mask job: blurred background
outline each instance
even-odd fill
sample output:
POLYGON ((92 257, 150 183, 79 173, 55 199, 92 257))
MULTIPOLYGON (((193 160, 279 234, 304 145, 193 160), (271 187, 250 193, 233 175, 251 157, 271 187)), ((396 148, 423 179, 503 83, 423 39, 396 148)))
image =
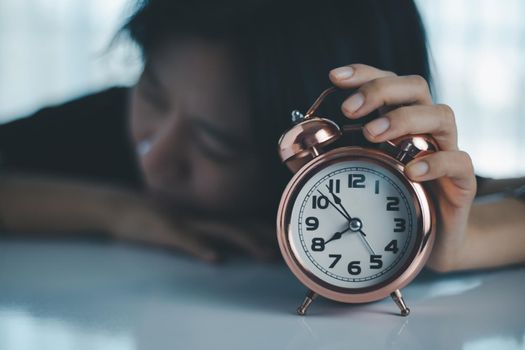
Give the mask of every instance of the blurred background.
MULTIPOLYGON (((498 178, 525 175, 525 0, 416 0, 426 25, 433 62, 435 101, 449 104, 455 110, 460 134, 460 147, 471 154, 478 174, 498 178)), ((141 70, 138 50, 129 42, 122 40, 112 42, 115 34, 134 8, 134 0, 0 0, 0 124, 25 116, 42 107, 60 103, 76 97, 117 85, 129 86, 135 82, 141 70)), ((124 329, 117 329, 113 332, 99 331, 91 323, 86 329, 69 325, 51 318, 35 320, 30 311, 6 309, 0 321, 0 349, 30 349, 37 345, 41 348, 110 349, 114 350, 135 348, 133 336, 124 329)), ((133 271, 129 284, 124 283, 122 289, 111 284, 111 278, 93 271, 100 265, 85 264, 89 276, 95 276, 95 282, 88 279, 82 286, 98 282, 119 297, 123 290, 143 282, 158 266, 169 267, 163 255, 147 259, 160 259, 158 265, 140 266, 141 260, 125 259, 117 253, 114 261, 111 253, 108 262, 118 261, 126 273, 133 271), (134 279, 135 269, 139 269, 138 281, 134 279)), ((502 321, 493 343, 471 341, 464 346, 469 349, 522 348, 524 341, 501 337, 514 328, 502 321)), ((129 312, 128 305, 134 305, 135 299, 124 299, 123 303, 108 306, 107 315, 115 317, 129 312)), ((515 297, 496 298, 493 307, 499 311, 513 310, 515 297)), ((92 305, 74 305, 75 300, 64 294, 66 307, 71 306, 71 312, 88 310, 92 305)), ((56 267, 79 252, 68 248, 61 251, 67 256, 47 263, 56 267)), ((490 293, 500 296, 500 286, 512 283, 513 274, 492 286, 490 293)), ((484 295, 473 289, 474 299, 460 299, 487 306, 484 295)), ((66 285, 74 275, 83 282, 85 276, 74 271, 59 280, 66 285)), ((25 273, 27 281, 33 281, 32 269, 19 267, 16 273, 25 273)), ((158 314, 150 313, 151 322, 144 322, 143 327, 155 328, 158 314)), ((465 318, 459 317, 448 325, 454 336, 454 328, 465 318)), ((44 290, 41 300, 49 308, 54 307, 44 290)), ((451 287, 469 286, 470 282, 452 281, 451 287)), ((30 286, 22 285, 28 294, 41 293, 30 286)), ((146 305, 165 308, 164 304, 157 305, 147 298, 146 305)), ((297 339, 310 339, 299 332, 297 339)), ((487 311, 482 308, 473 318, 487 311)), ((384 323, 390 327, 391 319, 385 319, 384 323)), ((505 288, 506 292, 514 293, 513 288, 505 288)), ((446 285, 438 284, 443 292, 446 285)), ((42 274, 41 281, 49 277, 42 274)), ((144 312, 139 307, 134 312, 144 312)), ((45 313, 45 308, 35 313, 45 313)), ((165 333, 172 334, 171 328, 165 333)), ((95 325, 103 328, 108 325, 95 325)))
MULTIPOLYGON (((515 0, 500 1, 496 0, 416 0, 427 28, 434 67, 435 101, 449 104, 455 110, 460 134, 460 147, 471 154, 478 174, 493 177, 521 176, 525 174, 525 99, 525 1, 515 0)), ((125 18, 132 13, 134 2, 127 0, 0 0, 0 123, 26 115, 41 107, 62 102, 75 97, 116 85, 131 85, 137 78, 141 68, 138 52, 130 43, 123 40, 112 43, 115 34, 125 18)))

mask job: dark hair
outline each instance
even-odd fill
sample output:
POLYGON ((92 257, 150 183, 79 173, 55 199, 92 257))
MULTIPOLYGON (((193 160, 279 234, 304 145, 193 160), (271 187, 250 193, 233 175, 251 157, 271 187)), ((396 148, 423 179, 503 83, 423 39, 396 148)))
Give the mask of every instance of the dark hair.
MULTIPOLYGON (((291 175, 284 165, 280 164, 276 149, 277 140, 281 133, 290 126, 290 111, 294 109, 305 111, 322 91, 329 86, 328 73, 333 68, 353 63, 364 63, 402 75, 419 74, 429 81, 430 76, 425 34, 419 14, 412 0, 326 0, 322 1, 300 0, 151 0, 140 2, 138 10, 123 28, 140 47, 146 64, 152 52, 173 38, 191 36, 224 41, 232 45, 240 55, 250 88, 254 127, 257 139, 258 154, 267 168, 265 189, 269 196, 266 205, 274 209, 265 211, 271 218, 275 213, 280 194, 291 175)), ((323 113, 341 123, 346 120, 339 111, 342 97, 326 100, 323 113)))

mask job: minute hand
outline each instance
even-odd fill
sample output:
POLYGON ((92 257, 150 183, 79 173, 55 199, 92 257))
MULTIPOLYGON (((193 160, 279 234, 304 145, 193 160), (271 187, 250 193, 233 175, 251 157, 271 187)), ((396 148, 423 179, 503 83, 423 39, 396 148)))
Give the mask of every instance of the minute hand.
POLYGON ((334 201, 337 205, 339 205, 346 215, 346 216, 349 221, 353 219, 352 218, 342 204, 341 198, 334 193, 331 189, 330 186, 326 185, 327 188, 329 192, 332 196, 334 201))
POLYGON ((367 248, 371 253, 373 255, 375 255, 375 253, 374 251, 365 237, 367 235, 361 230, 359 230, 359 232, 361 235, 361 237, 367 248))
POLYGON ((333 202, 318 189, 317 191, 321 196, 326 198, 330 205, 331 205, 345 218, 348 222, 352 219, 351 218, 337 207, 333 202))
MULTIPOLYGON (((330 186, 326 185, 327 188, 329 192, 332 196, 335 203, 340 206, 346 217, 349 222, 353 219, 342 204, 342 202, 341 198, 334 193, 331 189, 330 186)), ((367 235, 361 230, 359 231, 362 236, 364 237, 367 235)), ((341 212, 337 207, 336 209, 341 212)))

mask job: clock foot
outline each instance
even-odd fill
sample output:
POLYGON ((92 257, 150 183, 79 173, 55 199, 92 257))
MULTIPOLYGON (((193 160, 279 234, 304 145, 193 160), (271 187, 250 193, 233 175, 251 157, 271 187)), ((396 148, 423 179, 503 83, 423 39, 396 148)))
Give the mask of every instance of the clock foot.
POLYGON ((402 316, 407 316, 410 314, 410 310, 406 305, 400 290, 396 290, 390 294, 392 298, 396 304, 399 308, 402 316))
POLYGON ((317 296, 318 295, 314 292, 310 290, 309 290, 306 295, 305 298, 302 303, 298 308, 297 311, 298 315, 304 316, 305 315, 307 310, 313 301, 317 296))

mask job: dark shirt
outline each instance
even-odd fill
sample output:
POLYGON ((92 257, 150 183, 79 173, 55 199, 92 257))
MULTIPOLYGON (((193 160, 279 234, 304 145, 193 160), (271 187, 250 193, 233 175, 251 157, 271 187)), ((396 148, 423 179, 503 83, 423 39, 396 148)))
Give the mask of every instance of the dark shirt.
POLYGON ((127 101, 128 88, 113 88, 108 90, 76 99, 59 106, 45 108, 28 117, 4 124, 0 126, 0 168, 6 170, 71 177, 87 180, 102 181, 136 187, 141 186, 141 177, 128 132, 127 115, 127 101))

